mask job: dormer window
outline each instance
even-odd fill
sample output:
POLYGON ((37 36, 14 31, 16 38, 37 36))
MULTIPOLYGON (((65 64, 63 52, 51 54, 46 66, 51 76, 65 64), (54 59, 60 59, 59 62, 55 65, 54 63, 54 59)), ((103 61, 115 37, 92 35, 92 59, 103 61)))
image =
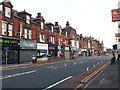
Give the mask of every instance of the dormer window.
POLYGON ((4 5, 0 4, 0 11, 3 11, 3 6, 4 5))
POLYGON ((30 24, 30 16, 28 15, 26 15, 26 23, 29 24, 30 24))
POLYGON ((42 21, 41 24, 41 29, 44 29, 44 25, 42 21))
POLYGON ((53 34, 54 32, 53 26, 52 25, 51 28, 53 34))
POLYGON ((60 36, 62 33, 61 28, 60 30, 60 36))
POLYGON ((5 7, 5 16, 9 18, 11 18, 11 9, 9 7, 5 7))

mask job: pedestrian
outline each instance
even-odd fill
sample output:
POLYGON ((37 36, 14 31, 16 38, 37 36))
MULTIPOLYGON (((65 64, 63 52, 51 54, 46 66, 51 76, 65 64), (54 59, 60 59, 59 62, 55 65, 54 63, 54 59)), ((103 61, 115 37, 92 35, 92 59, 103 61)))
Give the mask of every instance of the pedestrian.
POLYGON ((116 58, 114 53, 113 56, 111 59, 111 65, 115 62, 116 58))

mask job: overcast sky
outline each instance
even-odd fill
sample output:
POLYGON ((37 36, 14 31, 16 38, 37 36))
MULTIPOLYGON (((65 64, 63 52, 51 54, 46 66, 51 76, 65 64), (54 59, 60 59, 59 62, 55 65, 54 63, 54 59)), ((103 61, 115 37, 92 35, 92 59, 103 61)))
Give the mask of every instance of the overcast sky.
POLYGON ((46 22, 52 22, 53 24, 57 21, 63 27, 65 27, 66 23, 66 21, 69 21, 70 24, 74 29, 75 27, 78 34, 83 34, 83 36, 90 36, 90 35, 96 39, 100 40, 101 41, 103 40, 105 47, 110 48, 112 48, 112 45, 116 43, 115 37, 115 33, 119 32, 118 31, 118 23, 116 22, 112 22, 111 11, 113 9, 119 8, 118 7, 118 1, 120 0, 10 0, 13 5, 15 10, 22 11, 25 9, 28 13, 32 14, 32 17, 36 17, 37 13, 40 12, 45 19, 46 22))

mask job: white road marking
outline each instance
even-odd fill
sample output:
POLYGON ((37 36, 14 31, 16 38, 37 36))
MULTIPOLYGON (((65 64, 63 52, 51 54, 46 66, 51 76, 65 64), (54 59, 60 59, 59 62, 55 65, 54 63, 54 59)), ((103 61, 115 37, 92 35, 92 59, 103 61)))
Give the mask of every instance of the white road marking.
POLYGON ((73 77, 71 76, 70 76, 66 78, 54 84, 53 84, 48 87, 42 90, 46 90, 51 88, 67 80, 73 77))
POLYGON ((58 66, 58 67, 53 65, 47 68, 49 68, 54 69, 66 67, 67 66, 66 62, 63 66, 58 66))
POLYGON ((77 65, 75 64, 77 63, 73 62, 74 65, 77 65))
POLYGON ((106 67, 100 72, 89 82, 88 83, 84 88, 87 88, 98 76, 109 66, 106 67))
POLYGON ((87 72, 89 69, 89 67, 87 67, 87 72))
POLYGON ((0 79, 6 79, 12 77, 20 76, 21 75, 28 74, 38 71, 37 70, 26 72, 14 74, 5 76, 2 76, 0 79))

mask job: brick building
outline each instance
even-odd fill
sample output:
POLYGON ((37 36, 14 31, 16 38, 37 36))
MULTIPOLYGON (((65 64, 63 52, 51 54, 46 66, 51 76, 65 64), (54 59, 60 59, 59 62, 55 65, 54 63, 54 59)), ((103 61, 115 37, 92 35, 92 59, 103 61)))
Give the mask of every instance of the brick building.
MULTIPOLYGON (((88 39, 87 37, 83 37, 82 34, 80 35, 77 34, 75 29, 74 28, 70 26, 69 22, 67 20, 66 27, 62 28, 56 21, 55 24, 54 24, 50 22, 45 22, 45 20, 41 14, 39 12, 35 18, 32 17, 32 14, 31 14, 24 10, 25 11, 18 11, 13 9, 13 6, 10 1, 6 0, 2 1, 4 2, 0 2, 0 45, 2 48, 1 53, 2 51, 2 55, 0 58, 0 62, 4 63, 2 64, 20 63, 27 62, 31 62, 36 59, 36 60, 40 60, 38 59, 41 58, 46 54, 47 55, 49 54, 52 58, 61 57, 65 59, 73 58, 77 58, 80 56, 78 55, 88 56, 88 46, 91 51, 92 45, 90 40, 90 47, 88 44, 88 39)), ((99 47, 102 51, 103 46, 103 42, 101 45, 99 42, 99 47)))

